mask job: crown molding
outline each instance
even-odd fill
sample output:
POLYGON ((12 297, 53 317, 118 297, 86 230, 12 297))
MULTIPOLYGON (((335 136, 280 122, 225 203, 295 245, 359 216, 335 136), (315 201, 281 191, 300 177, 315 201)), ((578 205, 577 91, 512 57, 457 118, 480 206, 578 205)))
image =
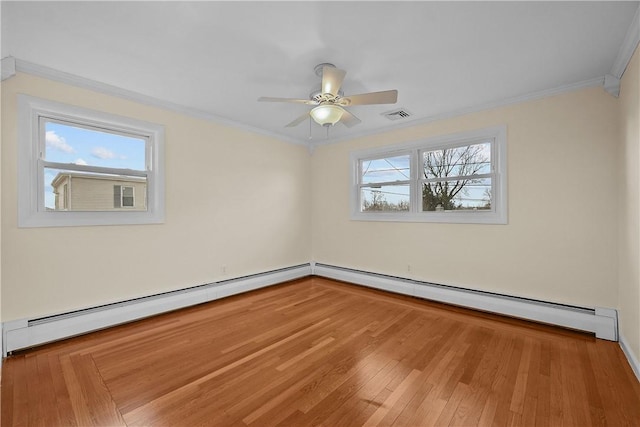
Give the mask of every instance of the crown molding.
MULTIPOLYGON (((175 112, 191 117, 270 137, 282 141, 299 145, 308 145, 307 141, 303 141, 276 133, 271 132, 210 113, 197 109, 152 97, 136 92, 124 89, 111 85, 64 72, 16 58, 8 57, 14 62, 13 73, 18 72, 24 73, 71 85, 77 87, 125 99, 149 106, 156 107, 175 112)), ((5 79, 5 57, 2 61, 2 78, 5 79)))
POLYGON ((553 96, 585 88, 603 86, 605 76, 540 91, 459 109, 401 123, 397 123, 389 127, 373 129, 356 133, 341 137, 336 137, 319 141, 293 138, 282 134, 268 131, 222 117, 197 109, 177 104, 138 93, 107 84, 50 68, 37 64, 11 57, 2 59, 2 76, 3 80, 20 72, 118 97, 143 104, 168 110, 196 118, 270 137, 288 143, 307 146, 311 155, 317 147, 351 140, 382 133, 386 133, 478 112, 553 96))
POLYGON ((350 140, 375 134, 385 133, 426 124, 437 121, 458 117, 469 114, 535 100, 549 97, 590 87, 602 87, 604 83, 604 76, 553 88, 486 103, 459 109, 394 125, 383 130, 379 129, 352 134, 346 137, 335 138, 319 142, 312 142, 316 147, 350 140))
POLYGON ((3 81, 15 75, 16 73, 16 63, 14 58, 10 56, 0 59, 0 69, 1 67, 0 81, 3 81))
POLYGON ((604 78, 604 90, 616 98, 619 97, 621 81, 621 79, 607 73, 604 78))
POLYGON ((610 74, 617 78, 621 78, 636 49, 637 46, 640 41, 640 5, 636 10, 636 11, 627 32, 624 40, 618 52, 616 59, 612 68, 610 74))

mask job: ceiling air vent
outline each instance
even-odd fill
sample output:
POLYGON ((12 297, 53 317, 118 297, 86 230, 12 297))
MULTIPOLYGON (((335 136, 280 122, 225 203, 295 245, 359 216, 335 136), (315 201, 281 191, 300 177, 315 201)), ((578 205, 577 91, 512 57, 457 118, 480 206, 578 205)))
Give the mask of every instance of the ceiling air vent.
POLYGON ((389 119, 393 121, 407 118, 411 116, 412 114, 408 111, 405 109, 399 109, 391 111, 387 112, 381 114, 389 119))

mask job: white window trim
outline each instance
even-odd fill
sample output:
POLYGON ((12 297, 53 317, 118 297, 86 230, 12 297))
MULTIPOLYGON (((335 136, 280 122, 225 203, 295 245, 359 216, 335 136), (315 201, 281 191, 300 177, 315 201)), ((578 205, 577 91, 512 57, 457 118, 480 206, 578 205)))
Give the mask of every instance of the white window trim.
POLYGON ((18 227, 34 227, 113 225, 138 224, 155 224, 164 222, 164 127, 160 125, 79 107, 19 94, 18 99, 18 227), (40 138, 40 127, 39 120, 42 116, 55 119, 64 120, 126 133, 140 135, 148 139, 146 154, 149 167, 147 174, 147 188, 148 198, 146 211, 47 211, 44 207, 44 193, 42 172, 38 161, 42 150, 40 138))
POLYGON ((484 129, 441 136, 389 146, 353 151, 350 155, 350 219, 361 221, 425 222, 450 223, 508 224, 507 159, 507 131, 506 126, 498 126, 484 129), (467 145, 482 139, 493 139, 492 156, 492 170, 494 174, 492 180, 493 192, 492 209, 488 211, 466 211, 425 212, 421 211, 421 192, 418 187, 419 180, 417 175, 420 168, 420 152, 425 151, 467 145), (399 155, 411 153, 410 212, 360 212, 359 161, 375 158, 399 156, 399 155))

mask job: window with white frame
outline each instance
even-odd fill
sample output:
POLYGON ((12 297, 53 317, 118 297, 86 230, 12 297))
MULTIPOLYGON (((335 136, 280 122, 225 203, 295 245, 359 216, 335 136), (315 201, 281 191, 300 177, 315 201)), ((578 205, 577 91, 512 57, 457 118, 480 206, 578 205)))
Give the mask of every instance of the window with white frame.
POLYGON ((114 208, 131 208, 135 207, 135 188, 130 186, 114 185, 114 208))
POLYGON ((133 224, 159 223, 164 221, 163 126, 23 95, 19 95, 19 177, 19 210, 18 223, 20 227, 133 224))
POLYGON ((507 224, 506 153, 506 130, 504 126, 471 132, 444 136, 386 147, 356 151, 351 154, 352 181, 351 200, 352 219, 357 220, 507 224))

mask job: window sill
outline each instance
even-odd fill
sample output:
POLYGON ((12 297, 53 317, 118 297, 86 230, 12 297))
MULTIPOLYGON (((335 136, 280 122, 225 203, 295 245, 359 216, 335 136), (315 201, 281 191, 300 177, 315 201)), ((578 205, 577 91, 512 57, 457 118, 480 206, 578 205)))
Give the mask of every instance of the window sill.
POLYGON ((19 217, 18 227, 22 228, 45 227, 95 226, 104 225, 126 225, 159 224, 164 223, 164 215, 160 213, 153 213, 148 211, 124 212, 120 211, 116 212, 88 212, 52 211, 50 212, 39 212, 19 217))
POLYGON ((364 213, 362 212, 352 213, 350 219, 353 221, 369 221, 392 222, 407 222, 430 223, 448 223, 471 224, 493 224, 504 225, 508 224, 506 215, 501 215, 495 212, 487 212, 470 211, 466 212, 429 212, 413 213, 409 212, 401 213, 387 213, 383 212, 371 213, 364 213))

